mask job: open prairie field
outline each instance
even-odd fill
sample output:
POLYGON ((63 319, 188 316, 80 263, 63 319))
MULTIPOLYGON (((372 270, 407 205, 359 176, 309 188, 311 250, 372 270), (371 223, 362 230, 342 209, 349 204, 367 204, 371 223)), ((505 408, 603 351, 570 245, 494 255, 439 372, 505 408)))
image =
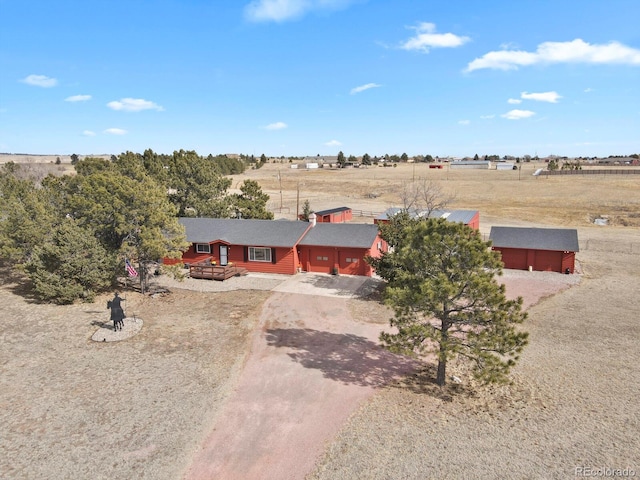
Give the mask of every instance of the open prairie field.
MULTIPOLYGON (((430 169, 427 164, 400 164, 395 168, 372 167, 364 168, 303 170, 290 168, 288 164, 268 164, 258 170, 248 170, 233 181, 236 188, 243 178, 255 179, 271 197, 270 207, 276 213, 276 217, 295 218, 296 206, 308 199, 313 210, 344 206, 370 213, 380 213, 390 206, 401 206, 399 195, 402 183, 424 179, 438 183, 446 195, 455 197, 449 208, 479 210, 482 217, 496 217, 518 223, 524 221, 552 225, 589 225, 597 216, 608 215, 612 224, 640 226, 640 177, 636 175, 602 175, 550 177, 536 177, 532 174, 539 168, 544 168, 546 164, 524 163, 521 171, 472 170, 450 170, 448 165, 444 163, 444 169, 430 169)), ((359 221, 370 222, 371 218, 364 218, 359 221)))

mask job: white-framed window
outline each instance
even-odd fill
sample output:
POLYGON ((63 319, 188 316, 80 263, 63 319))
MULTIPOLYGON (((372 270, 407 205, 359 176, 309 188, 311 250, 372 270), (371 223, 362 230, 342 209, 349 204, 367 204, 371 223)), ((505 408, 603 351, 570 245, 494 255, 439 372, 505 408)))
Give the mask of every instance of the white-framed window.
POLYGON ((345 259, 346 263, 358 263, 358 258, 350 258, 348 257, 345 259))
POLYGON ((262 262, 272 262, 271 252, 271 248, 257 247, 249 247, 249 261, 262 262))
POLYGON ((210 244, 197 243, 196 245, 195 243, 195 249, 196 253, 211 253, 211 248, 210 244))
POLYGON ((328 261, 328 257, 326 256, 318 256, 316 257, 318 261, 328 261))

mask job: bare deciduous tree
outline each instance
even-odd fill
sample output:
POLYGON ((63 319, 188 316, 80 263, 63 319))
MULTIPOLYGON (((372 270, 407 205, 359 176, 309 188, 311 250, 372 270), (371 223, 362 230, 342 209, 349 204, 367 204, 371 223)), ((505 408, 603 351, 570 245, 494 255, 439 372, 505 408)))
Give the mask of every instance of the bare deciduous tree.
POLYGON ((434 210, 444 209, 455 199, 455 195, 449 195, 445 194, 440 184, 432 180, 424 179, 420 179, 412 181, 402 182, 399 194, 403 210, 407 211, 412 210, 417 210, 424 212, 424 216, 428 217, 434 210))

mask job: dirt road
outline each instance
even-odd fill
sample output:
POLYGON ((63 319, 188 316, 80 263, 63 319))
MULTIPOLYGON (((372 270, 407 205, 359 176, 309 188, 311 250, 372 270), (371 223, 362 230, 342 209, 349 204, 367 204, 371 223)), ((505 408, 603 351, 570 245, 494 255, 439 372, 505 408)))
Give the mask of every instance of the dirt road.
POLYGON ((265 305, 252 345, 252 351, 234 392, 219 416, 220 420, 185 476, 189 479, 300 479, 313 468, 317 455, 339 430, 352 411, 377 388, 412 368, 412 362, 384 351, 375 343, 381 326, 356 322, 349 313, 346 299, 275 292, 265 305))

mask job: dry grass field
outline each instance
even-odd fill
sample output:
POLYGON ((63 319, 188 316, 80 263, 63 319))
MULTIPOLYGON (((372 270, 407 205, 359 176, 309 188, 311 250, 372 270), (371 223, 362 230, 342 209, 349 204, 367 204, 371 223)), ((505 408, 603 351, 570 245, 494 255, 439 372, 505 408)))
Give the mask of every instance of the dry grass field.
MULTIPOLYGON (((456 196, 451 208, 480 210, 483 234, 493 224, 578 227, 581 250, 577 256, 583 274, 581 283, 530 308, 526 326, 532 339, 514 373, 514 385, 484 389, 470 384, 438 390, 421 373, 382 390, 356 412, 321 457, 309 479, 540 478, 573 478, 576 466, 632 468, 640 475, 640 349, 636 343, 640 334, 638 284, 640 280, 640 176, 532 177, 537 165, 525 164, 522 171, 430 170, 424 165, 342 170, 293 171, 287 164, 271 164, 232 178, 234 189, 246 178, 257 180, 270 197, 276 218, 295 218, 296 208, 307 198, 315 210, 346 205, 356 210, 379 213, 397 204, 401 182, 424 178, 438 181, 446 193, 456 196), (593 218, 608 214, 612 226, 594 227, 593 218)), ((209 293, 176 289, 170 294, 150 297, 128 293, 126 307, 145 321, 141 333, 127 341, 102 344, 89 340, 101 322, 108 319, 105 297, 90 305, 57 306, 36 304, 30 297, 22 281, 3 270, 0 274, 0 478, 178 479, 212 425, 246 358, 247 340, 269 291, 209 293)), ((365 322, 384 314, 385 308, 372 302, 351 300, 352 314, 365 322)), ((372 222, 369 215, 355 221, 372 222)))
MULTIPOLYGON (((446 163, 444 169, 430 169, 427 164, 400 164, 395 168, 371 167, 354 169, 321 169, 313 170, 291 169, 288 164, 268 164, 258 170, 250 170, 234 179, 234 188, 245 178, 255 179, 271 197, 270 207, 279 217, 295 218, 297 204, 301 212, 303 202, 308 199, 313 210, 319 210, 345 205, 357 210, 380 213, 390 206, 400 206, 399 192, 403 182, 427 180, 438 183, 446 195, 455 197, 449 208, 480 210, 482 218, 486 216, 517 222, 580 226, 589 224, 598 216, 609 215, 612 224, 640 226, 640 177, 633 175, 608 176, 602 175, 552 177, 535 177, 532 173, 546 165, 542 163, 524 163, 521 171, 474 170, 450 170, 446 163)), ((364 218, 359 221, 371 222, 371 218, 364 218)))

